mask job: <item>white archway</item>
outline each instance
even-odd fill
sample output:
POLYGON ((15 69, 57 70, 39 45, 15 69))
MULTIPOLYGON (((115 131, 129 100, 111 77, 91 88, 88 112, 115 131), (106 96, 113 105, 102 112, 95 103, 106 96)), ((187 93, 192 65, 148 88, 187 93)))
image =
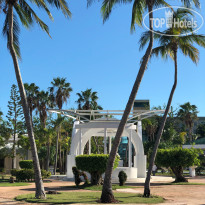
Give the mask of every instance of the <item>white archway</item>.
MULTIPOLYGON (((72 140, 71 145, 71 149, 67 159, 67 178, 73 178, 72 168, 75 164, 75 157, 82 154, 85 146, 88 141, 90 141, 91 137, 94 136, 104 137, 104 142, 111 138, 115 136, 117 129, 119 125, 119 120, 112 119, 114 120, 101 120, 91 121, 87 123, 80 123, 82 124, 76 123, 74 124, 72 140)), ((118 167, 113 173, 113 178, 117 178, 118 174, 120 170, 124 170, 127 174, 128 178, 144 178, 146 173, 146 157, 144 154, 144 150, 142 141, 141 132, 139 135, 139 131, 133 123, 127 123, 122 136, 127 136, 129 140, 129 163, 128 167, 118 167), (132 144, 135 150, 134 163, 132 163, 132 144)), ((107 144, 105 143, 104 148, 104 153, 107 154, 107 144)), ((141 127, 141 122, 137 124, 141 127)), ((111 148, 109 146, 109 151, 111 148)))

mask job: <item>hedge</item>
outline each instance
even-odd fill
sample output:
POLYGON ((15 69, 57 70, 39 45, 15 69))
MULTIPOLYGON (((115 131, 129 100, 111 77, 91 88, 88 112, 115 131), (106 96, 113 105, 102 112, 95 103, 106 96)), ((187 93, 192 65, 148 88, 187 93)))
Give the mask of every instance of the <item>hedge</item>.
MULTIPOLYGON (((11 171, 11 175, 16 177, 16 180, 19 181, 33 181, 34 179, 34 170, 32 169, 23 169, 19 170, 15 169, 12 169, 11 171)), ((51 172, 50 171, 42 170, 41 171, 42 177, 43 179, 48 178, 51 176, 51 172)))
MULTIPOLYGON (((91 183, 95 185, 100 183, 101 175, 105 172, 107 163, 109 156, 109 154, 93 154, 89 155, 80 155, 75 158, 76 162, 76 166, 78 170, 89 172, 91 175, 91 183)), ((115 159, 114 165, 114 169, 118 167, 118 164, 120 159, 118 155, 117 155, 115 159)))
POLYGON ((33 169, 33 161, 31 160, 23 160, 19 162, 20 167, 23 169, 33 169))

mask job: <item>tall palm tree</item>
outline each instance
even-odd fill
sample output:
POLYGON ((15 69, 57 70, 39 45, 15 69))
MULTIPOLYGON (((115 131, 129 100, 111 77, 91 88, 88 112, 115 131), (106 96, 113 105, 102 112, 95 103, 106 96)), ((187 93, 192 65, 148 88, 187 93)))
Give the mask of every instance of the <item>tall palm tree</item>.
MULTIPOLYGON (((159 46, 153 49, 152 54, 153 55, 157 56, 161 55, 163 59, 164 58, 171 57, 174 61, 175 70, 174 83, 168 100, 167 105, 158 130, 152 154, 150 158, 148 171, 144 187, 144 196, 149 198, 150 194, 150 180, 152 168, 153 167, 157 151, 160 141, 162 135, 169 111, 171 107, 171 104, 173 97, 177 84, 178 62, 178 51, 180 50, 184 55, 189 57, 196 65, 199 60, 199 51, 193 44, 197 44, 200 46, 205 47, 205 36, 192 33, 194 30, 193 28, 181 27, 175 27, 173 23, 171 28, 167 29, 164 33, 166 35, 155 34, 154 37, 159 42, 159 46), (193 34, 183 36, 181 35, 189 32, 193 34)), ((172 18, 181 21, 188 21, 190 15, 193 15, 190 10, 184 9, 177 9, 172 18)), ((141 47, 143 48, 145 44, 149 41, 149 37, 145 32, 141 39, 141 47)))
POLYGON ((103 108, 99 105, 98 105, 97 101, 98 99, 97 92, 92 92, 92 89, 86 89, 85 91, 81 91, 81 93, 77 93, 78 99, 76 102, 78 105, 78 109, 81 110, 100 110, 103 108))
MULTIPOLYGON (((113 194, 112 190, 111 181, 111 177, 114 164, 115 157, 117 153, 120 142, 120 140, 126 124, 135 100, 138 90, 146 69, 150 58, 153 46, 153 32, 150 32, 149 33, 149 44, 140 64, 140 68, 127 103, 124 113, 120 122, 118 128, 109 157, 107 164, 107 167, 105 172, 104 183, 101 198, 101 203, 110 203, 116 201, 113 194)), ((149 27, 150 31, 154 30, 153 29, 152 21, 153 17, 153 8, 158 7, 162 5, 165 6, 170 6, 163 0, 122 0, 124 1, 118 0, 104 0, 101 11, 102 11, 103 21, 105 22, 109 17, 113 8, 116 4, 133 3, 132 12, 131 27, 131 31, 135 31, 135 24, 142 25, 142 17, 145 10, 148 10, 149 14, 149 27)), ((88 5, 90 5, 94 0, 88 0, 88 5)))
MULTIPOLYGON (((138 74, 134 84, 128 101, 123 115, 118 128, 113 144, 110 155, 108 161, 104 179, 104 183, 101 198, 101 202, 106 203, 115 202, 114 196, 112 192, 111 179, 115 156, 116 156, 122 134, 131 110, 133 106, 134 102, 136 96, 142 79, 151 55, 153 44, 153 33, 149 32, 149 44, 146 51, 144 56, 143 56, 138 74)), ((102 11, 103 21, 106 21, 109 17, 113 7, 117 4, 133 3, 132 15, 131 26, 131 31, 135 30, 135 24, 142 25, 142 17, 146 8, 149 12, 149 28, 152 32, 153 28, 152 22, 153 16, 153 7, 166 6, 170 6, 163 0, 122 0, 124 1, 118 0, 104 0, 103 2, 102 11)), ((186 6, 190 6, 190 0, 181 0, 186 6)), ((199 7, 199 0, 193 0, 194 4, 199 7)), ((94 0, 92 0, 87 0, 89 6, 94 0)))
MULTIPOLYGON (((42 128, 45 130, 46 128, 47 114, 47 109, 50 104, 50 99, 49 92, 48 92, 43 91, 39 92, 37 96, 38 100, 38 110, 41 123, 42 128)), ((47 144, 47 149, 46 164, 45 168, 48 172, 49 167, 50 159, 49 161, 50 157, 50 142, 49 135, 50 137, 49 133, 45 132, 44 132, 47 137, 47 141, 46 146, 47 144)))
POLYGON ((38 98, 37 96, 39 92, 39 87, 34 84, 36 83, 30 83, 32 84, 25 83, 24 85, 26 93, 28 105, 29 107, 29 111, 31 119, 32 122, 33 116, 33 111, 37 108, 38 104, 38 98))
MULTIPOLYGON (((65 102, 67 105, 67 102, 70 97, 70 92, 72 92, 72 89, 70 85, 71 84, 66 81, 66 78, 62 78, 58 77, 59 78, 54 78, 52 82, 51 81, 52 87, 49 88, 54 106, 57 106, 59 110, 61 110, 65 102)), ((59 164, 60 172, 62 172, 62 168, 61 153, 61 145, 59 145, 59 139, 61 138, 60 133, 61 135, 61 124, 59 124, 56 141, 56 152, 54 168, 54 174, 56 174, 57 163, 58 149, 59 146, 59 164)), ((58 118, 60 118, 60 115, 58 115, 58 118)))
POLYGON ((182 105, 180 105, 180 108, 177 114, 177 118, 178 116, 185 124, 188 130, 188 135, 190 142, 193 140, 192 137, 192 133, 193 129, 192 131, 194 125, 194 121, 198 120, 197 119, 197 114, 198 112, 197 107, 196 105, 192 105, 188 102, 182 105))
MULTIPOLYGON (((78 109, 81 110, 102 110, 102 107, 100 105, 99 106, 97 101, 98 99, 97 92, 92 92, 92 89, 86 89, 85 91, 81 91, 81 93, 77 93, 78 99, 76 102, 78 105, 78 109)), ((93 138, 95 144, 97 148, 97 153, 99 153, 98 137, 97 140, 95 136, 93 138)), ((85 153, 88 153, 89 147, 89 143, 87 142, 85 147, 86 149, 85 153)), ((86 115, 85 117, 87 117, 86 115)))
MULTIPOLYGON (((2 7, 5 14, 5 20, 3 28, 3 34, 7 37, 8 45, 9 50, 13 61, 14 67, 15 72, 20 94, 26 123, 28 135, 30 142, 33 161, 34 165, 35 172, 35 180, 36 190, 35 197, 38 198, 46 198, 46 197, 42 180, 37 151, 33 130, 31 119, 29 111, 29 107, 24 86, 21 75, 18 60, 20 57, 20 51, 18 38, 19 36, 19 28, 18 24, 19 20, 26 28, 30 28, 31 25, 35 22, 40 26, 42 30, 46 32, 49 36, 49 30, 47 25, 40 19, 26 0, 1 0, 0 3, 1 9, 2 7)), ((70 12, 65 1, 66 0, 50 0, 46 1, 42 0, 30 0, 31 5, 34 4, 39 8, 43 8, 51 19, 53 19, 51 14, 47 6, 47 3, 57 8, 62 10, 66 17, 72 16, 70 12)))

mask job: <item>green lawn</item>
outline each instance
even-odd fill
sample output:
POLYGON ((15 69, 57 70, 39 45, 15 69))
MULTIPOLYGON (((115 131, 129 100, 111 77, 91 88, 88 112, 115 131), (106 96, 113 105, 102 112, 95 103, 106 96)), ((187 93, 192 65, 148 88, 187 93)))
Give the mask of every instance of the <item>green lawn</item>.
MULTIPOLYGON (((69 188, 75 188, 87 190, 98 191, 102 191, 102 187, 104 186, 100 185, 80 185, 79 187, 73 186, 69 186, 69 188)), ((112 186, 112 190, 121 189, 132 188, 136 188, 138 187, 130 186, 125 186, 127 185, 123 186, 120 186, 116 184, 113 184, 112 186)))
POLYGON ((4 187, 15 186, 26 186, 31 185, 29 183, 25 182, 21 182, 9 183, 9 177, 7 178, 6 176, 3 180, 1 177, 0 182, 0 187, 4 187))
POLYGON ((24 182, 17 182, 13 183, 5 182, 0 182, 0 187, 4 187, 15 186, 27 186, 31 184, 24 182))
MULTIPOLYGON (((47 200, 37 199, 34 198, 34 194, 25 195, 21 195, 15 198, 16 200, 29 202, 32 203, 40 203, 59 204, 64 204, 83 203, 89 203, 94 204, 92 203, 97 203, 97 199, 98 201, 102 192, 79 192, 75 191, 77 192, 61 192, 60 194, 54 195, 47 195, 47 200)), ((115 193, 115 196, 118 201, 119 199, 119 203, 125 204, 132 203, 147 203, 145 204, 161 203, 165 200, 161 197, 154 196, 150 198, 144 198, 140 195, 138 194, 124 193, 115 193)))

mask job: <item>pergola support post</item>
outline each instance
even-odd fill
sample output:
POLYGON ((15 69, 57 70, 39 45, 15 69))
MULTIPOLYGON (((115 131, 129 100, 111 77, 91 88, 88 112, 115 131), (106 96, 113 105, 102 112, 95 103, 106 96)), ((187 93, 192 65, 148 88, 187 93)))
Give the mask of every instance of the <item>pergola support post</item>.
POLYGON ((130 130, 129 137, 129 164, 128 164, 131 169, 132 165, 132 130, 130 130))
POLYGON ((104 128, 104 154, 107 154, 107 128, 104 128))

